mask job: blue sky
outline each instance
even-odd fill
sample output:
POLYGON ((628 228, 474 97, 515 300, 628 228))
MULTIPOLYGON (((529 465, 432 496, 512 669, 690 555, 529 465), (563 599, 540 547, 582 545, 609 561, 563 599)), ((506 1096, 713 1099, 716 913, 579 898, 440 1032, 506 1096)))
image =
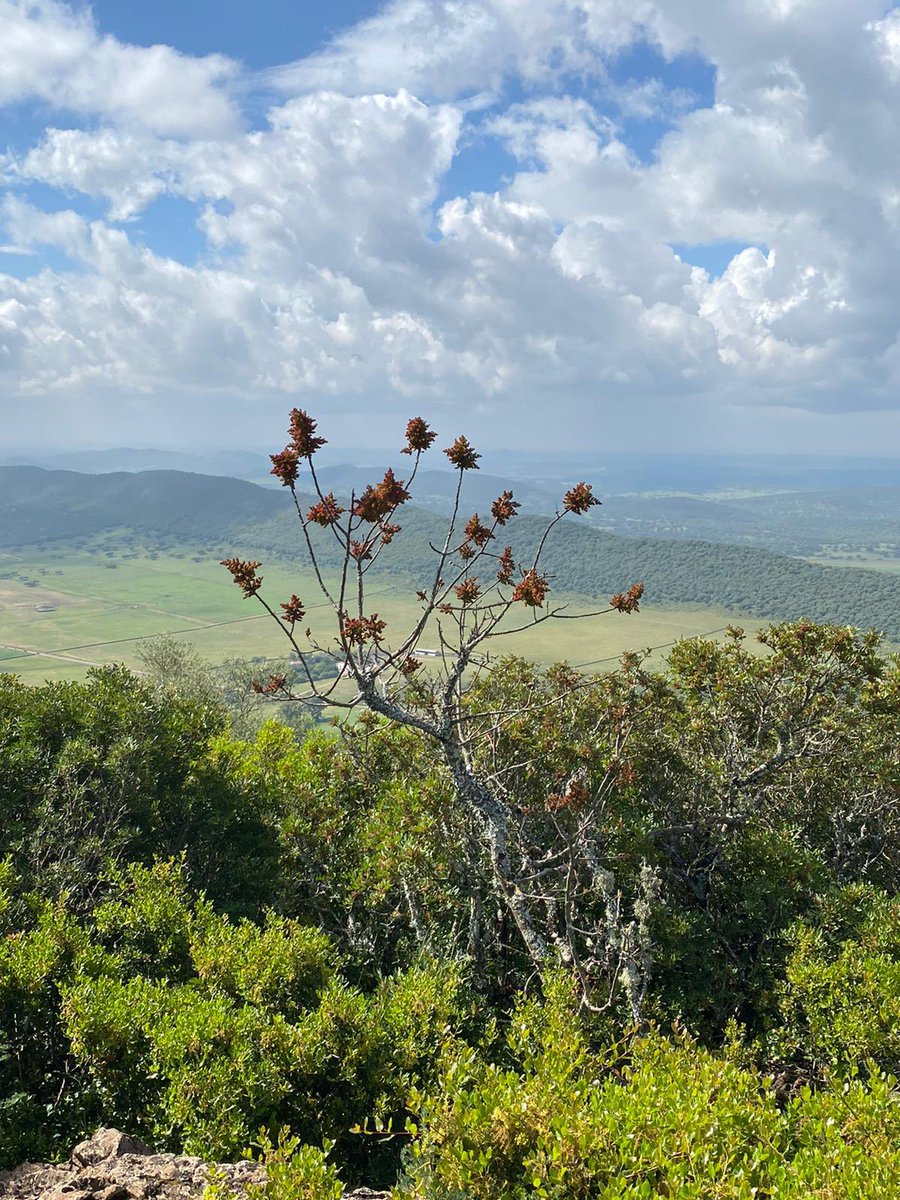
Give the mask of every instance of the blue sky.
POLYGON ((223 54, 242 61, 251 69, 262 69, 307 56, 326 46, 335 34, 376 13, 381 5, 374 0, 206 0, 94 0, 91 6, 100 28, 126 42, 146 46, 158 43, 168 44, 187 55, 223 54))
POLYGON ((436 418, 475 420, 495 443, 535 449, 544 437, 591 446, 872 452, 900 442, 896 396, 900 359, 900 208, 893 162, 900 139, 900 10, 868 0, 669 0, 387 0, 221 2, 0 0, 0 179, 0 409, 9 443, 52 437, 86 444, 187 444, 201 431, 221 444, 264 436, 288 403, 324 404, 339 430, 365 428, 381 439, 381 422, 418 408, 436 418))

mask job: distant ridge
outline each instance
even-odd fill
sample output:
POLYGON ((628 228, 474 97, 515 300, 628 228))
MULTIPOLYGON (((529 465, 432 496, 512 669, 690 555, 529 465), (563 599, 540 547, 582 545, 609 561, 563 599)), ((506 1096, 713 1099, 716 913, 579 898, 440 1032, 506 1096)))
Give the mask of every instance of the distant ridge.
MULTIPOLYGON (((549 543, 544 562, 558 589, 602 598, 637 580, 644 580, 651 601, 719 605, 762 618, 818 620, 880 628, 892 641, 900 641, 900 577, 869 570, 823 567, 761 549, 692 540, 623 537, 597 530, 574 518, 562 522, 549 543)), ((21 467, 0 467, 0 549, 88 537, 118 529, 136 531, 151 540, 190 542, 212 555, 230 553, 304 561, 290 498, 281 490, 261 487, 247 481, 171 470, 95 475, 21 467)), ((442 517, 411 507, 403 511, 404 537, 398 538, 385 557, 385 570, 416 579, 434 563, 428 544, 445 527, 442 517)), ((542 530, 541 517, 524 515, 508 528, 516 557, 525 562, 542 530)), ((336 547, 331 539, 322 537, 322 557, 334 563, 336 547)), ((467 515, 477 506, 466 504, 467 515)))

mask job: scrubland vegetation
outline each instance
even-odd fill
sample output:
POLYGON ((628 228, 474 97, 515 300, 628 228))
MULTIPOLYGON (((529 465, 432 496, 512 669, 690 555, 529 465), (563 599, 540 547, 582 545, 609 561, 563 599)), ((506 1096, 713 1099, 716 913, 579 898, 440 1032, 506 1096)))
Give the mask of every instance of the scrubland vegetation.
MULTIPOLYGON (((900 1185, 900 662, 884 654, 878 635, 804 620, 768 627, 756 639, 733 627, 724 642, 684 639, 658 667, 631 653, 601 675, 535 666, 512 655, 478 662, 479 646, 512 610, 539 622, 554 604, 538 560, 513 568, 493 537, 513 514, 501 503, 492 524, 467 520, 462 555, 449 537, 436 578, 423 589, 425 616, 440 615, 447 658, 433 672, 414 663, 420 632, 390 644, 376 612, 336 604, 336 650, 357 691, 351 722, 329 729, 255 721, 243 726, 191 670, 92 669, 85 681, 28 686, 13 675, 0 676, 0 823, 6 836, 0 886, 0 1165, 60 1154, 102 1122, 130 1130, 156 1146, 223 1160, 261 1146, 271 1159, 270 1197, 334 1198, 344 1183, 391 1184, 400 1200, 619 1198, 886 1197, 900 1185)), ((391 481, 345 516, 345 577, 359 583, 370 557, 393 540, 400 498, 391 481)), ((279 674, 255 683, 260 704, 297 705, 295 682, 279 674)), ((271 609, 292 641, 303 643, 303 602, 291 595, 271 609)), ((230 559, 227 568, 251 602, 262 593, 257 563, 230 559)), ((628 621, 641 596, 636 587, 611 598, 612 620, 628 621)), ((572 489, 564 505, 576 517, 590 505, 590 492, 572 489)), ((330 690, 334 677, 325 672, 304 681, 310 694, 330 690)), ((312 631, 303 654, 323 654, 312 631)))
MULTIPOLYGON (((646 989, 637 1023, 623 981, 595 966, 591 1007, 569 968, 559 964, 541 983, 497 891, 483 844, 428 744, 379 720, 359 722, 340 739, 318 732, 303 741, 275 722, 248 741, 233 736, 221 708, 151 686, 122 669, 104 668, 82 683, 30 687, 5 676, 0 693, 2 823, 6 836, 0 923, 0 1153, 5 1163, 60 1153, 100 1122, 118 1124, 161 1146, 224 1158, 285 1127, 311 1145, 335 1142, 329 1159, 345 1180, 389 1181, 404 1167, 400 1196, 887 1195, 900 1177, 894 1072, 900 1068, 900 956, 898 747, 900 674, 871 641, 840 629, 787 626, 772 632, 773 654, 762 659, 740 644, 682 643, 665 672, 646 674, 633 662, 509 723, 502 752, 508 764, 530 757, 514 776, 519 838, 551 855, 567 842, 584 800, 560 805, 561 784, 580 769, 591 792, 612 775, 595 835, 604 866, 614 871, 625 924, 641 919, 646 989), (626 703, 635 713, 626 753, 615 762, 607 730, 626 703), (781 736, 793 751, 757 775, 781 736)), ((508 706, 548 685, 540 672, 512 660, 483 685, 476 702, 508 706)), ((580 920, 602 926, 607 916, 601 896, 579 895, 580 920)))

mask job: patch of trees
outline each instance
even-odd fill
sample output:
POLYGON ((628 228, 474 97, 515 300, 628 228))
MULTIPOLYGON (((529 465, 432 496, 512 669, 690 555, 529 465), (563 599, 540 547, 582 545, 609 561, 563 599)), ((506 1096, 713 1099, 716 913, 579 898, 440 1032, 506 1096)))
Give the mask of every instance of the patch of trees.
POLYGON ((900 1175, 894 1083, 880 1073, 900 1070, 897 1001, 900 858, 900 672, 869 637, 807 623, 773 629, 767 658, 752 654, 742 641, 681 643, 661 673, 630 660, 611 674, 561 682, 514 659, 482 681, 466 703, 510 713, 498 743, 478 747, 486 770, 501 767, 517 812, 515 844, 529 851, 538 875, 564 855, 585 812, 592 813, 601 865, 615 873, 619 913, 606 913, 608 898, 573 879, 569 898, 582 920, 642 920, 645 985, 638 1022, 617 959, 592 965, 611 1002, 586 1007, 574 964, 559 963, 537 988, 527 950, 498 895, 490 858, 434 749, 412 732, 375 717, 352 724, 340 739, 314 732, 302 745, 284 725, 270 724, 249 740, 234 737, 222 707, 158 689, 117 667, 94 671, 86 683, 28 687, 7 675, 0 686, 0 803, 6 855, 0 898, 0 1153, 6 1161, 61 1152, 99 1122, 122 1124, 162 1147, 218 1156, 238 1154, 263 1127, 334 1147, 324 1170, 375 1183, 403 1171, 401 1197, 601 1194, 619 1178, 712 1196, 779 1186, 785 1196, 887 1195, 900 1175), (609 733, 612 722, 629 723, 628 741, 616 748, 609 733))

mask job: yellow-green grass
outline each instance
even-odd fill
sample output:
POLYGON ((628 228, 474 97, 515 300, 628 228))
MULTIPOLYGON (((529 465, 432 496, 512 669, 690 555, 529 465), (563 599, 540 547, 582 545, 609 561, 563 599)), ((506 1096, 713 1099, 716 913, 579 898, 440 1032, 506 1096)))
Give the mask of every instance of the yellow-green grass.
MULTIPOLYGON (((134 666, 139 640, 170 632, 193 644, 208 661, 216 664, 230 657, 280 657, 290 649, 283 633, 253 600, 244 600, 216 560, 193 561, 194 551, 177 558, 174 554, 114 556, 61 548, 0 557, 0 574, 15 573, 37 583, 28 588, 21 578, 0 580, 0 670, 13 671, 29 681, 83 677, 91 663, 121 662, 134 666), (38 611, 38 605, 51 605, 53 611, 38 611)), ((490 648, 497 654, 515 653, 544 664, 564 659, 576 665, 614 661, 624 650, 661 647, 653 657, 659 661, 668 645, 680 638, 709 634, 737 621, 751 632, 765 622, 710 606, 655 606, 649 601, 637 615, 610 614, 585 621, 553 621, 497 639, 490 648)), ((264 592, 275 606, 294 591, 310 605, 309 622, 320 640, 330 637, 328 605, 323 605, 310 572, 282 563, 266 565, 264 592)), ((421 609, 413 590, 406 582, 382 576, 373 582, 366 607, 387 620, 389 629, 402 633, 415 621, 421 609)), ((588 599, 572 597, 571 612, 597 606, 588 599)), ((435 630, 429 630, 423 644, 437 647, 435 630)), ((516 625, 527 619, 527 610, 516 608, 516 625)))

